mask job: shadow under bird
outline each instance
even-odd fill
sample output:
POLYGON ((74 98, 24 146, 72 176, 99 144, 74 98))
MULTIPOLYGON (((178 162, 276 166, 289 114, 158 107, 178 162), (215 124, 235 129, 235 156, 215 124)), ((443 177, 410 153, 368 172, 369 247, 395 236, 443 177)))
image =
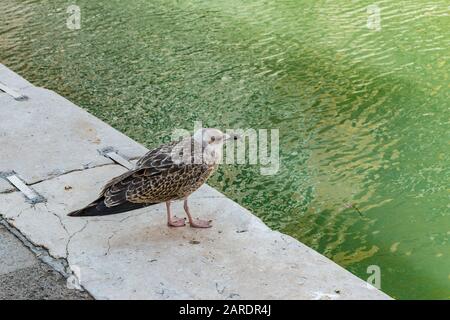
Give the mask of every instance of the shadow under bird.
POLYGON ((109 181, 103 188, 98 199, 82 209, 69 213, 68 216, 77 217, 98 216, 122 213, 160 203, 165 202, 167 210, 167 225, 174 227, 180 227, 185 225, 185 219, 172 217, 170 205, 172 201, 184 199, 184 209, 191 227, 204 228, 211 227, 211 221, 196 219, 192 218, 188 205, 188 196, 204 184, 217 168, 222 156, 223 143, 229 139, 237 139, 238 136, 225 134, 215 128, 204 128, 196 131, 193 136, 186 137, 177 141, 162 145, 150 151, 137 161, 136 167, 109 181))

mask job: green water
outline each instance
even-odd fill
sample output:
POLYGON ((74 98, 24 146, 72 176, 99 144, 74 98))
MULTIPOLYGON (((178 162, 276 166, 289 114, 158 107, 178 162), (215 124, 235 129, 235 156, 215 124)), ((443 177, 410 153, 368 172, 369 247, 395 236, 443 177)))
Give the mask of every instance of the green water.
POLYGON ((193 121, 200 120, 207 126, 223 128, 278 128, 280 132, 281 171, 275 176, 261 176, 256 166, 224 166, 209 182, 258 215, 270 226, 295 237, 364 279, 368 279, 367 268, 374 264, 381 268, 381 289, 395 298, 450 298, 449 92, 450 10, 448 1, 276 1, 272 0, 232 1, 205 0, 191 1, 73 1, 81 7, 81 30, 72 31, 66 27, 68 1, 36 1, 0 0, 0 61, 35 84, 54 90, 148 147, 152 147, 168 139, 175 128, 193 129, 193 121), (368 29, 367 5, 377 4, 381 11, 381 30, 368 29))

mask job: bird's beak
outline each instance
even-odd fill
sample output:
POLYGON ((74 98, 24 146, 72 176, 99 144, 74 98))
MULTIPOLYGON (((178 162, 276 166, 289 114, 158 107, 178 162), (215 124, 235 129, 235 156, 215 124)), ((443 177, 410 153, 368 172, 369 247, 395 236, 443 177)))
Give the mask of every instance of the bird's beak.
POLYGON ((241 136, 237 134, 224 134, 224 141, 233 140, 240 140, 241 138, 241 136))

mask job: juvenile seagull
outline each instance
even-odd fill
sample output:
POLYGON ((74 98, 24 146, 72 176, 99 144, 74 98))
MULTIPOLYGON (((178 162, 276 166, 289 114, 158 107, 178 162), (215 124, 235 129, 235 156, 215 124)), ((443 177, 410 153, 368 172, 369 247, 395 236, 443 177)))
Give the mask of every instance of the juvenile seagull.
POLYGON ((184 209, 186 213, 191 227, 202 228, 212 227, 210 221, 193 219, 190 213, 187 200, 188 196, 204 184, 211 175, 217 168, 222 156, 222 148, 225 141, 231 138, 237 139, 237 136, 232 136, 222 133, 219 129, 209 128, 204 128, 196 131, 192 137, 188 137, 160 146, 144 155, 137 163, 135 168, 109 181, 103 188, 98 199, 82 209, 72 212, 67 215, 82 217, 115 214, 141 208, 162 202, 166 202, 167 214, 167 225, 174 227, 180 227, 185 225, 185 219, 172 217, 170 207, 171 201, 184 199, 184 209))

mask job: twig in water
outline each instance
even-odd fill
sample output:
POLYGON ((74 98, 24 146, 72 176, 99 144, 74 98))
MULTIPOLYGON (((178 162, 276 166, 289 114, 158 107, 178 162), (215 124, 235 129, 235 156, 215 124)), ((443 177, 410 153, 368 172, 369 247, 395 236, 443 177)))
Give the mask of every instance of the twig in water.
POLYGON ((345 204, 346 209, 347 208, 351 208, 355 210, 362 218, 363 216, 363 215, 361 211, 357 208, 355 204, 349 203, 345 204))

